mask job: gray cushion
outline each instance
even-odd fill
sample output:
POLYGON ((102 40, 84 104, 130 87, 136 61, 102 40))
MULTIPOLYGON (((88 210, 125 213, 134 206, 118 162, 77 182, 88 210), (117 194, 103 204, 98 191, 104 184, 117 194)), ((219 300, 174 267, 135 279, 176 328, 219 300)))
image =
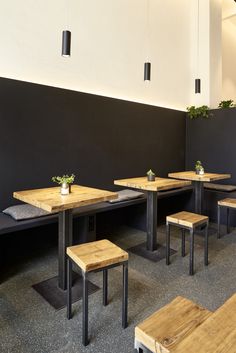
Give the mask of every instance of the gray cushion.
POLYGON ((13 219, 18 221, 21 220, 29 219, 44 216, 50 214, 50 213, 34 206, 26 204, 21 204, 23 205, 18 205, 9 207, 2 211, 3 213, 8 215, 12 217, 13 219))
POLYGON ((205 188, 214 190, 221 191, 229 192, 236 191, 236 185, 226 185, 222 184, 208 183, 204 183, 204 186, 205 188))
POLYGON ((144 195, 144 193, 135 191, 133 190, 127 189, 123 189, 125 190, 118 191, 118 198, 113 200, 109 200, 108 202, 113 203, 115 203, 127 200, 134 199, 140 197, 144 195))

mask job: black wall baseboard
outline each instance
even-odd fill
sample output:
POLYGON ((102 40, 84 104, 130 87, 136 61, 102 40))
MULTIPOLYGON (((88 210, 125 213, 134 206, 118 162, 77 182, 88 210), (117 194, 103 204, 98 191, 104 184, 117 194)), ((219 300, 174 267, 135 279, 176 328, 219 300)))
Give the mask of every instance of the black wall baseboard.
POLYGON ((185 166, 185 113, 183 112, 120 100, 13 80, 0 78, 0 163, 1 167, 0 180, 0 210, 12 204, 19 203, 12 198, 13 191, 34 188, 46 187, 52 185, 51 176, 67 173, 76 173, 76 183, 114 190, 118 189, 113 184, 114 179, 143 175, 150 167, 160 176, 167 176, 168 172, 182 170, 185 166))

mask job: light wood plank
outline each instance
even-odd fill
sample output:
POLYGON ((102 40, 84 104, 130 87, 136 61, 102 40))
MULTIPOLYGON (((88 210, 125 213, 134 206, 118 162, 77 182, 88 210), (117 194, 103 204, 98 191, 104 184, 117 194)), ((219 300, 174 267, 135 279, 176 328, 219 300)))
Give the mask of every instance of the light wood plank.
POLYGON ((229 207, 236 208, 236 199, 228 198, 221 200, 218 201, 218 205, 229 207))
POLYGON ((207 220, 210 219, 206 216, 193 213, 184 211, 182 211, 175 214, 170 215, 166 217, 166 220, 169 222, 180 225, 192 228, 205 223, 209 221, 207 220))
POLYGON ((72 185, 71 189, 71 193, 68 195, 60 195, 60 187, 45 188, 39 189, 20 191, 14 192, 13 197, 19 200, 45 210, 49 212, 57 212, 62 211, 67 209, 71 209, 92 204, 114 199, 118 197, 118 194, 113 192, 82 186, 76 185, 72 185))
POLYGON ((236 293, 228 300, 205 321, 202 325, 197 328, 173 350, 173 353, 181 353, 185 352, 192 353, 236 353, 236 293))
POLYGON ((168 177, 177 179, 195 181, 209 182, 213 181, 227 179, 231 178, 231 174, 226 174, 208 173, 204 173, 203 175, 199 175, 194 172, 196 171, 185 171, 183 172, 178 172, 170 173, 169 172, 168 177))
MULTIPOLYGON (((140 324, 135 329, 135 339, 140 342, 152 352, 170 353, 182 340, 188 336, 204 321, 211 315, 211 312, 201 307, 189 300, 179 296, 171 302, 155 313, 140 324)), ((188 351, 182 351, 183 353, 188 351)))
POLYGON ((188 181, 182 181, 165 178, 162 178, 156 177, 155 181, 149 181, 148 182, 147 177, 135 177, 137 178, 132 178, 116 180, 114 182, 115 185, 124 186, 122 187, 127 187, 149 191, 157 191, 166 190, 183 187, 192 184, 188 181))
POLYGON ((123 250, 108 240, 104 239, 105 240, 96 241, 84 244, 73 246, 67 248, 67 253, 74 262, 82 269, 86 272, 95 270, 118 263, 128 260, 128 253, 123 250))

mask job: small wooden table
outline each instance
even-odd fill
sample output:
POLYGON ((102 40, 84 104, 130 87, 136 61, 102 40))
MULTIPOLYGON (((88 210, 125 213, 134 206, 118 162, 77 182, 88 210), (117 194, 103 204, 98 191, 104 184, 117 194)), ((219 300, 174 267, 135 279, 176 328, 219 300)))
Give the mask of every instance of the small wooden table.
POLYGON ((156 177, 155 181, 148 181, 146 177, 135 177, 137 178, 132 178, 116 180, 114 182, 115 185, 147 191, 147 250, 152 252, 157 249, 157 236, 156 238, 157 232, 157 192, 163 190, 161 191, 177 188, 192 184, 187 181, 182 181, 165 178, 156 177))
POLYGON ((195 212, 199 214, 203 214, 204 196, 204 182, 210 182, 218 180, 228 179, 231 178, 231 174, 204 173, 203 175, 199 175, 194 172, 196 171, 186 171, 184 172, 178 172, 170 173, 167 175, 171 178, 192 181, 194 185, 195 193, 195 212))
POLYGON ((79 207, 97 203, 117 198, 117 193, 83 186, 72 185, 70 195, 60 195, 60 187, 55 187, 21 191, 14 192, 13 197, 19 200, 37 207, 49 212, 59 212, 59 231, 58 246, 59 250, 58 259, 58 285, 60 289, 65 290, 67 281, 66 264, 66 248, 72 245, 72 235, 73 227, 72 210, 79 207))
POLYGON ((192 353, 215 353, 219 352, 236 353, 236 293, 228 300, 207 319, 188 336, 184 339, 180 343, 176 349, 173 349, 172 353, 181 353, 185 352, 192 353))

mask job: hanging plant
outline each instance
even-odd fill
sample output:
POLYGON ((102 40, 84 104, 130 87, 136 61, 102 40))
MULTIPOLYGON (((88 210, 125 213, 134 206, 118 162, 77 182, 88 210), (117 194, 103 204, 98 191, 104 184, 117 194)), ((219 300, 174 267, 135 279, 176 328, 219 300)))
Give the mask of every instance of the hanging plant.
POLYGON ((232 100, 225 100, 224 102, 224 100, 220 102, 218 106, 218 108, 222 108, 220 109, 227 108, 234 108, 235 106, 234 101, 232 100))
POLYGON ((209 111, 209 107, 205 105, 202 106, 198 107, 193 106, 187 107, 187 114, 190 119, 203 118, 208 118, 213 115, 209 111))

